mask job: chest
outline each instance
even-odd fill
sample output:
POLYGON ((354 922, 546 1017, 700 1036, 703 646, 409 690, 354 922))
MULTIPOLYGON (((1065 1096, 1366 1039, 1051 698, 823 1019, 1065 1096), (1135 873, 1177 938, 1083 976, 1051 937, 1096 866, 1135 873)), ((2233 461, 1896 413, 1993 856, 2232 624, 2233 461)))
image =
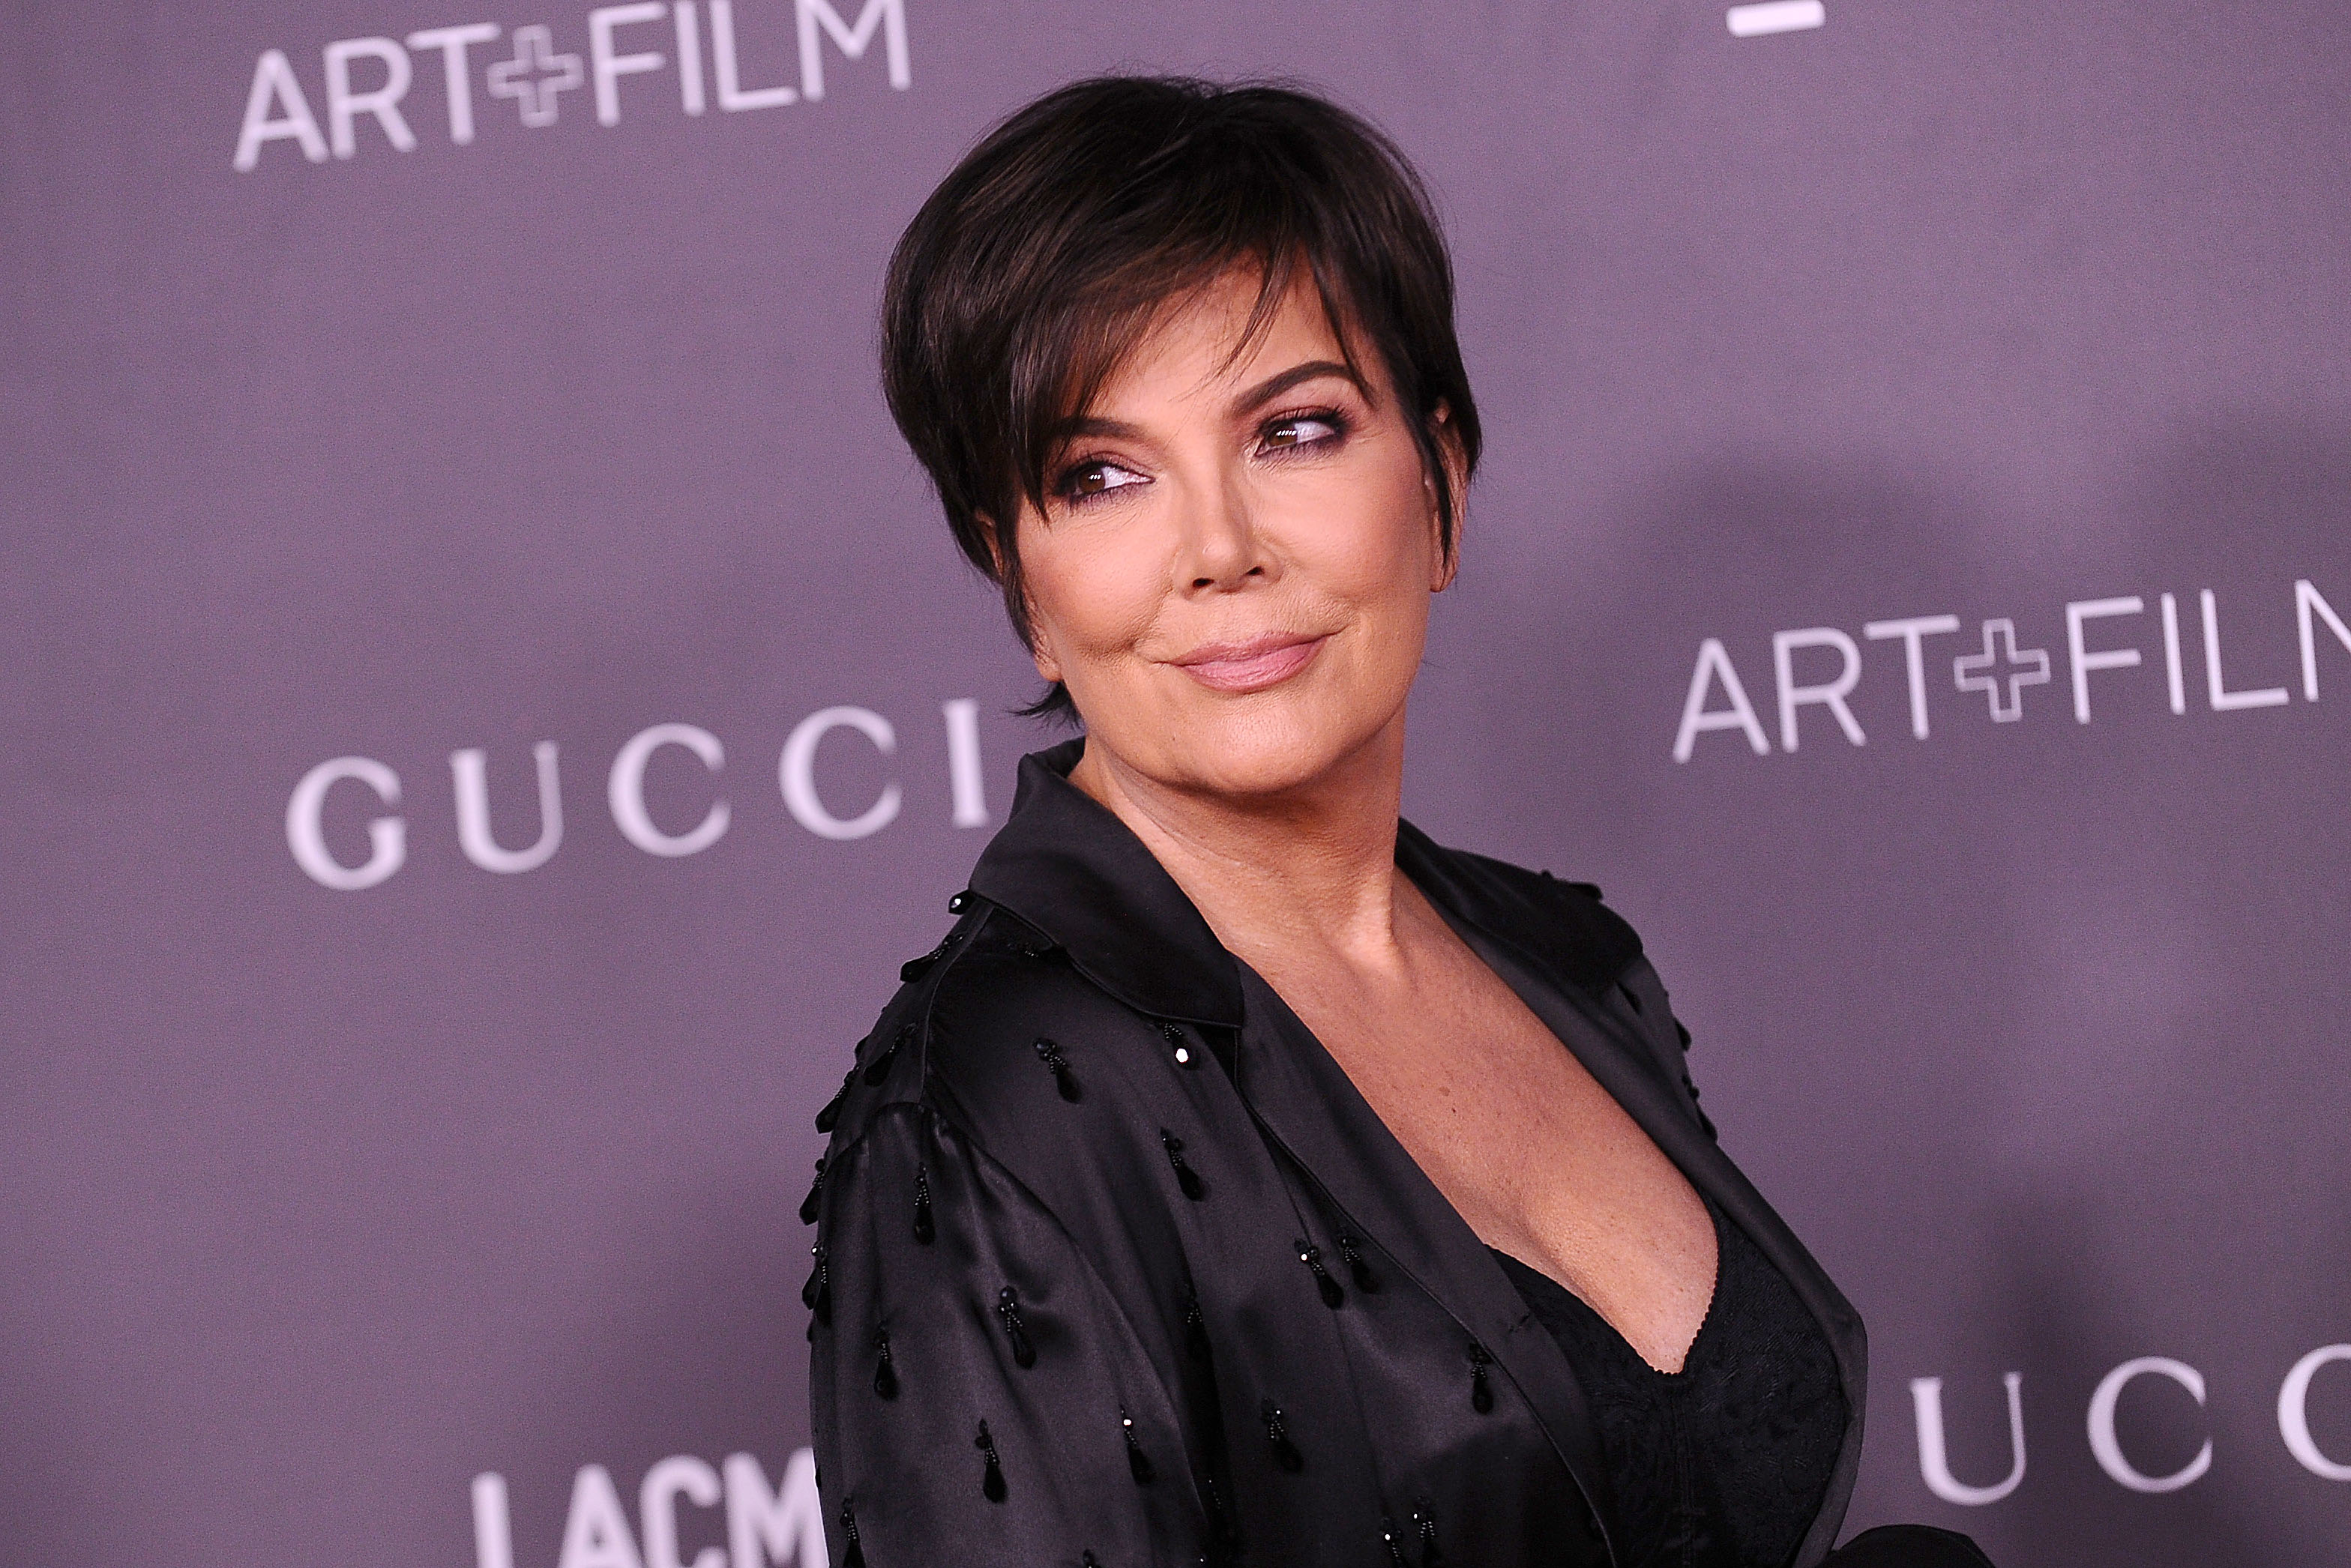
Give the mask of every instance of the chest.
POLYGON ((1273 982, 1375 1113, 1480 1239, 1562 1283, 1594 1309, 1651 1364, 1673 1371, 1697 1333, 1712 1293, 1716 1263, 1712 1223, 1689 1183, 1574 1055, 1482 961, 1458 945, 1405 976, 1379 977, 1302 963, 1273 982))

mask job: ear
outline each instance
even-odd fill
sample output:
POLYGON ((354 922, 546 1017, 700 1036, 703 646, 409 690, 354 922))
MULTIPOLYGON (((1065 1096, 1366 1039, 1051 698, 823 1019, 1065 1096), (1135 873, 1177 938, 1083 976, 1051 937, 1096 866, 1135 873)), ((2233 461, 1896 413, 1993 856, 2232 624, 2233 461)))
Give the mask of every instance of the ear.
MULTIPOLYGON (((1048 646, 1024 584, 1016 613, 1016 627, 1041 678, 1057 683, 1062 679, 1060 664, 1048 646)), ((974 514, 981 528, 998 582, 1002 582, 1007 559, 998 531, 987 513, 974 514)))
POLYGON ((1438 549, 1431 580, 1431 592, 1443 592, 1458 575, 1462 538, 1467 523, 1468 473, 1466 456, 1450 417, 1450 408, 1440 400, 1430 415, 1430 429, 1438 451, 1441 471, 1426 475, 1424 481, 1429 499, 1429 526, 1433 532, 1441 527, 1442 512, 1438 504, 1438 486, 1442 484, 1451 503, 1453 521, 1451 540, 1438 549))
POLYGON ((1006 558, 999 529, 992 516, 984 511, 975 511, 972 516, 977 525, 989 559, 991 577, 1000 582, 1004 572, 1006 558))

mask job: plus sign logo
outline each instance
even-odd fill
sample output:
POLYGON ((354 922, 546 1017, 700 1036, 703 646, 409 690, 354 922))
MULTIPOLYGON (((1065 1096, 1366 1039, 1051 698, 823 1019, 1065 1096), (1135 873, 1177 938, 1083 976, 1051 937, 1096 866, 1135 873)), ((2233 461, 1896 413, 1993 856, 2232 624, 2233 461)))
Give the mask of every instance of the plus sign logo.
POLYGON ((2044 649, 2018 650, 2013 621, 2000 617, 1982 623, 1982 653, 1959 656, 1953 663, 1955 686, 1961 692, 1982 691, 1988 697, 1991 716, 1995 722, 2009 723, 2022 719, 2022 687, 2050 683, 2050 657, 2044 649))
POLYGON ((516 99, 522 125, 535 129, 554 125, 559 116, 558 94, 580 88, 585 82, 585 71, 579 55, 554 52, 551 29, 542 24, 517 28, 513 37, 515 53, 511 58, 492 66, 487 72, 488 92, 494 98, 516 99))
POLYGON ((905 0, 632 0, 587 11, 583 46, 560 47, 556 26, 535 22, 512 30, 508 57, 493 59, 490 51, 507 33, 500 24, 484 21, 340 39, 323 46, 315 87, 307 86, 284 49, 263 50, 249 83, 231 167, 240 174, 299 159, 315 165, 380 151, 415 153, 429 135, 435 94, 450 146, 465 147, 476 141, 476 94, 516 103, 522 127, 541 131, 558 123, 563 93, 588 89, 600 128, 674 113, 690 119, 820 103, 826 98, 828 61, 862 61, 878 44, 891 89, 907 90, 912 79, 905 0), (777 64, 797 57, 797 76, 777 64), (759 80, 770 69, 786 78, 759 80))
MULTIPOLYGON (((1899 643, 1899 681, 1914 739, 1926 742, 1934 732, 1927 643, 1962 632, 1959 615, 1943 613, 1865 622, 1859 638, 1836 626, 1814 626, 1770 633, 1770 661, 1778 752, 1794 755, 1808 738, 1865 746, 1868 736, 1851 699, 1863 682, 1865 644, 1899 643)), ((2092 723, 2094 686, 2102 704, 2166 707, 2177 718, 2191 714, 2189 661, 2178 594, 2164 592, 2076 600, 2063 605, 2066 663, 2075 723, 2092 723), (2159 654, 2162 677, 2158 687, 2152 673, 2159 654), (2137 645, 2152 633, 2155 648, 2137 645)), ((1691 761, 1703 737, 1735 732, 1756 758, 1772 754, 1774 740, 1726 641, 1709 636, 1701 641, 1670 754, 1677 764, 1691 761)), ((2045 647, 2020 647, 2016 620, 2002 616, 1980 621, 1980 652, 1959 653, 1949 664, 1957 692, 1983 695, 1991 722, 2010 726, 2024 719, 2023 689, 2055 684, 2055 656, 2045 647)), ((2351 653, 2351 626, 2311 580, 2303 578, 2271 605, 2273 645, 2288 613, 2299 660, 2300 689, 2306 704, 2319 700, 2321 656, 2335 645, 2351 653)), ((2292 707, 2287 685, 2233 685, 2224 669, 2218 595, 2209 587, 2198 592, 2204 709, 2214 716, 2292 707)), ((2239 662, 2254 664, 2279 657, 2273 648, 2239 662)))

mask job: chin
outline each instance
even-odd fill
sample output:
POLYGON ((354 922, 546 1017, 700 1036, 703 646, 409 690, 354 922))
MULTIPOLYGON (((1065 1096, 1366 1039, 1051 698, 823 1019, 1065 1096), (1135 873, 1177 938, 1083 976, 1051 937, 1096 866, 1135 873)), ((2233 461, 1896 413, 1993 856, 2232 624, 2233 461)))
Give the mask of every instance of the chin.
POLYGON ((1323 706, 1275 704, 1255 711, 1231 710, 1202 716, 1174 727, 1165 747, 1171 779, 1180 779, 1190 787, 1233 798, 1272 798, 1307 789, 1341 768, 1375 737, 1382 726, 1364 724, 1359 716, 1311 711, 1323 706))

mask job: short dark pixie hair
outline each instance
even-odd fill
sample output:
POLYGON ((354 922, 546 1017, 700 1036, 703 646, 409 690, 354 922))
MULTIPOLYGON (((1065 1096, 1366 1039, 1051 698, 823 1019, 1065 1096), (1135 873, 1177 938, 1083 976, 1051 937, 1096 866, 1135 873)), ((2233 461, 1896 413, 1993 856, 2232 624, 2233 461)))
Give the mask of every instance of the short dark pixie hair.
MULTIPOLYGON (((1376 352, 1438 487, 1442 548, 1451 551, 1457 518, 1452 475, 1474 472, 1481 433, 1455 331, 1452 269, 1426 186, 1395 145, 1365 120, 1312 94, 1277 83, 1223 85, 1176 77, 1113 76, 1077 81, 1029 104, 986 135, 932 193, 900 240, 888 268, 882 316, 883 391, 898 425, 930 476, 964 555, 999 587, 1024 644, 1031 638, 1014 525, 1024 499, 1040 509, 1055 447, 1166 301, 1243 267, 1261 281, 1237 353, 1269 325, 1301 267, 1311 279, 1353 369, 1359 348, 1376 352)), ((1071 715, 1068 694, 1057 684, 1029 712, 1071 715)))

